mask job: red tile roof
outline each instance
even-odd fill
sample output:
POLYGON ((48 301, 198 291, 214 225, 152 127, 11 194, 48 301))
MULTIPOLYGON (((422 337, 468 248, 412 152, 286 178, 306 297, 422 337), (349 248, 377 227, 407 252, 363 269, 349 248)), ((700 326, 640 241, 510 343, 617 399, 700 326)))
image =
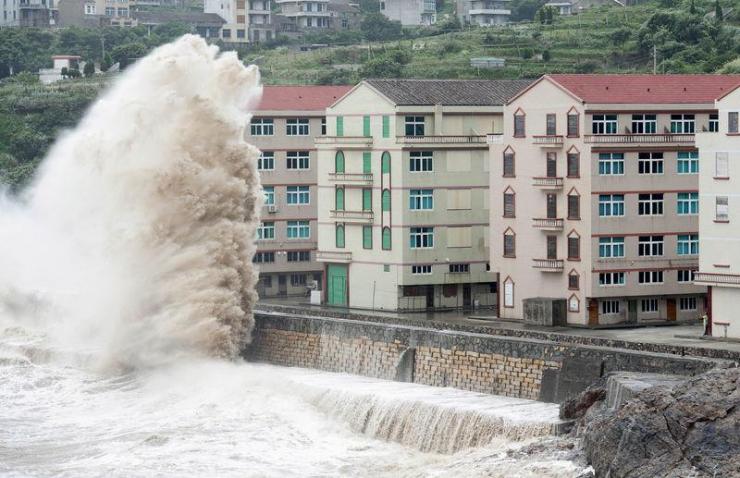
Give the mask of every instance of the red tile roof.
POLYGON ((261 100, 257 109, 259 111, 272 111, 293 110, 310 111, 323 110, 331 105, 349 91, 353 86, 264 86, 261 100))
POLYGON ((614 104, 687 104, 710 103, 740 85, 740 75, 721 75, 713 74, 679 75, 623 74, 584 74, 553 74, 548 77, 587 103, 614 104))

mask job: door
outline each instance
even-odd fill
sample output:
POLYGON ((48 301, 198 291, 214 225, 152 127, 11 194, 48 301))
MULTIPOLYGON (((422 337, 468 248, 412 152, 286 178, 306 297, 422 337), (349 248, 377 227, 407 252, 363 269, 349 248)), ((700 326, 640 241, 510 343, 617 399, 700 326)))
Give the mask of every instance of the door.
POLYGON ((463 307, 468 308, 472 307, 472 302, 471 285, 469 284, 463 284, 463 307))
POLYGON ((347 306, 348 266, 343 264, 329 264, 327 267, 327 296, 326 300, 329 305, 342 306, 347 306))
POLYGON ((286 296, 287 294, 287 280, 286 275, 282 274, 278 276, 278 295, 281 296, 286 296))
POLYGON ((372 190, 370 189, 363 189, 362 192, 362 210, 365 211, 371 211, 372 209, 372 190))
POLYGON ((557 218, 557 200, 555 194, 547 194, 546 198, 547 204, 547 218, 552 219, 557 218))
POLYGON ((433 308, 434 306, 434 286, 427 286, 426 291, 426 308, 433 308))
POLYGON ((589 301, 588 310, 589 318, 588 325, 598 325, 599 321, 598 300, 596 299, 590 299, 589 301))
POLYGON ((552 260, 557 259, 557 236, 546 236, 547 246, 547 258, 552 260))
POLYGON ((552 152, 548 152, 546 158, 546 172, 548 178, 553 178, 557 177, 557 159, 556 153, 552 152))
POLYGON ((667 320, 670 321, 675 321, 677 317, 676 308, 676 300, 674 299, 667 299, 667 320))
POLYGON ((637 323, 637 301, 635 300, 629 300, 628 303, 628 310, 627 323, 631 323, 633 324, 637 323))

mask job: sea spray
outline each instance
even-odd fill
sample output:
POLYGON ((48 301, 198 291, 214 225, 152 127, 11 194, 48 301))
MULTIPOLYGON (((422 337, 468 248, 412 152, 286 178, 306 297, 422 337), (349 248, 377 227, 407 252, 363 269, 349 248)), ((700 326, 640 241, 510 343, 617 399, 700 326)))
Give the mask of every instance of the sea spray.
POLYGON ((222 53, 196 36, 189 35, 161 47, 135 64, 92 106, 77 128, 63 136, 49 152, 33 184, 18 199, 0 198, 0 316, 49 330, 59 342, 71 348, 94 349, 94 358, 104 366, 145 367, 191 354, 232 358, 249 339, 257 278, 251 262, 262 194, 255 162, 257 151, 243 140, 249 111, 261 94, 257 68, 243 66, 234 52, 222 53))

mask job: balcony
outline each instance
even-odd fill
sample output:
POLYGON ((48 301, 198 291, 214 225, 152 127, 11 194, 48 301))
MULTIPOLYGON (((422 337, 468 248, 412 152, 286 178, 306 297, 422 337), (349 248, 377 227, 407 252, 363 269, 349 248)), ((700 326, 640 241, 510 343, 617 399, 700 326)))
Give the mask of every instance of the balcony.
POLYGON ((353 223, 372 224, 374 215, 372 211, 360 211, 338 210, 330 210, 330 218, 343 222, 353 223))
POLYGON ((596 145, 624 145, 647 146, 669 146, 674 145, 689 146, 693 146, 695 141, 695 134, 670 134, 616 134, 586 135, 584 138, 585 143, 596 145))
POLYGON ((533 218, 532 223, 533 227, 545 231, 562 231, 564 227, 564 220, 561 218, 533 218))
POLYGON ((329 181, 339 184, 354 184, 371 185, 373 181, 373 173, 329 173, 329 181))
POLYGON ((372 147, 373 143, 373 137, 357 136, 319 136, 314 138, 317 145, 329 145, 338 149, 351 148, 355 148, 364 149, 372 147))
POLYGON ((533 259, 533 263, 532 267, 539 270, 543 272, 552 272, 556 273, 563 272, 564 268, 564 261, 557 259, 533 259))
POLYGON ((496 145, 503 144, 503 134, 499 133, 494 133, 490 134, 486 134, 486 140, 487 144, 492 145, 496 145))
POLYGON ((320 250, 316 252, 316 261, 319 262, 342 263, 347 263, 351 262, 352 255, 350 251, 322 251, 320 250))
POLYGON ((533 142, 534 144, 544 148, 559 148, 563 147, 564 143, 564 137, 561 135, 537 135, 533 137, 533 142))
POLYGON ((533 186, 545 190, 561 190, 563 187, 563 177, 533 177, 533 186))
POLYGON ((403 146, 419 146, 441 148, 439 147, 464 148, 488 148, 487 135, 434 135, 432 136, 397 136, 396 141, 403 146))
POLYGON ((740 274, 718 273, 714 273, 696 272, 694 275, 694 283, 698 285, 717 285, 717 284, 740 287, 740 274))
POLYGON ((482 15, 501 15, 508 16, 511 14, 511 10, 506 9, 488 8, 480 8, 476 9, 469 9, 469 16, 482 15))

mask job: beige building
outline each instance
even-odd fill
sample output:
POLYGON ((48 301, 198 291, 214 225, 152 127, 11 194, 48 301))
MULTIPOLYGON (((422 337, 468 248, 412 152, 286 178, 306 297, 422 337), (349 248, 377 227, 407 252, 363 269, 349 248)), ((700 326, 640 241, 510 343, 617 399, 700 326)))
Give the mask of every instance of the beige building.
POLYGON ((259 106, 255 112, 247 132, 247 141, 261 149, 258 167, 265 195, 265 203, 261 213, 262 222, 258 232, 257 249, 255 260, 261 270, 258 291, 262 297, 306 294, 308 285, 313 281, 321 284, 322 266, 316 263, 317 234, 317 164, 318 160, 314 140, 325 133, 325 109, 348 91, 349 86, 266 86, 259 106))
POLYGON ((272 40, 274 33, 272 23, 271 0, 204 0, 204 12, 218 14, 225 22, 221 29, 221 40, 229 44, 236 44, 272 40))
POLYGON ((501 130, 503 104, 530 81, 396 80, 368 80, 359 84, 327 110, 327 136, 317 138, 319 206, 318 259, 324 266, 324 301, 331 305, 390 310, 414 310, 443 307, 496 306, 496 277, 488 268, 488 150, 485 134, 501 130))
POLYGON ((736 78, 738 87, 731 89, 715 102, 718 112, 716 123, 718 132, 697 134, 697 144, 700 154, 700 178, 699 191, 701 215, 699 225, 700 241, 699 271, 695 277, 695 283, 709 286, 710 306, 708 312, 712 322, 711 331, 713 336, 740 338, 740 315, 735 309, 740 303, 740 213, 740 133, 739 123, 740 107, 740 78, 736 78))
POLYGON ((699 266, 699 156, 695 143, 695 132, 717 132, 718 125, 714 99, 738 81, 730 76, 710 75, 546 75, 511 100, 505 107, 503 135, 491 135, 491 262, 500 279, 501 317, 522 318, 522 300, 537 297, 567 299, 568 323, 589 325, 689 319, 695 319, 704 313, 706 287, 694 285, 692 276, 699 266))
POLYGON ((389 19, 394 21, 398 21, 404 26, 409 26, 432 25, 436 23, 437 17, 436 0, 380 0, 379 5, 379 11, 389 19))

